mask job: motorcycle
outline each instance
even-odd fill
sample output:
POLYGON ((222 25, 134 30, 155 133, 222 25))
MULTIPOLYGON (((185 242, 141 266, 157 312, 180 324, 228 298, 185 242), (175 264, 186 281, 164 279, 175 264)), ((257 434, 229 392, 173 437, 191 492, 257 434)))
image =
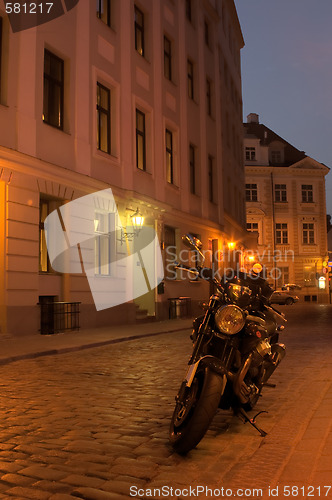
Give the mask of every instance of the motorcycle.
MULTIPOLYGON (((286 322, 285 317, 268 303, 273 291, 265 279, 253 271, 249 273, 240 272, 230 278, 218 278, 212 269, 200 267, 191 268, 178 262, 174 267, 193 273, 198 277, 213 283, 215 292, 211 296, 205 308, 205 314, 194 320, 192 333, 193 349, 186 376, 176 397, 176 405, 172 416, 169 435, 170 444, 177 453, 185 454, 199 443, 207 431, 218 408, 225 410, 230 409, 245 422, 249 422, 263 437, 267 434, 256 424, 256 419, 260 412, 252 419, 247 412, 253 409, 261 395, 263 387, 276 387, 268 382, 271 376, 285 355, 285 346, 279 342, 279 334, 284 328, 279 321, 286 322)), ((196 252, 197 257, 203 256, 201 241, 189 234, 182 238, 185 245, 196 252)))

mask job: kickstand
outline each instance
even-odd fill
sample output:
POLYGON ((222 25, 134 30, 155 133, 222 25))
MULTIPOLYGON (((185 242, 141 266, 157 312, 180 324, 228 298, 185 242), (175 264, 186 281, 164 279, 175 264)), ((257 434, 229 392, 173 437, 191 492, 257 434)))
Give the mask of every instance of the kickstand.
POLYGON ((264 437, 268 434, 267 433, 256 425, 256 418, 262 413, 269 413, 266 411, 261 411, 256 414, 252 419, 243 408, 239 408, 237 412, 238 417, 239 415, 239 414, 243 416, 244 422, 245 423, 249 422, 260 434, 263 438, 264 437))

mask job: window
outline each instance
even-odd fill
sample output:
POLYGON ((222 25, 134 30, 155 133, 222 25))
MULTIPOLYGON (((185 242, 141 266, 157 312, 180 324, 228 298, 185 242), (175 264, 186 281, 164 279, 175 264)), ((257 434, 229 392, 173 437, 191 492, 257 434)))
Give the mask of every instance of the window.
POLYGON ((164 38, 164 75, 167 79, 171 81, 172 79, 172 61, 171 46, 171 42, 165 35, 164 38))
POLYGON ((138 169, 145 171, 146 169, 146 148, 145 125, 145 114, 140 111, 136 108, 136 165, 138 169))
POLYGON ((64 80, 64 61, 47 50, 45 48, 44 57, 44 85, 43 108, 43 121, 48 124, 62 130, 63 128, 64 80))
POLYGON ((188 96, 190 99, 194 99, 194 69, 192 61, 188 60, 187 63, 188 84, 188 96))
POLYGON ((206 82, 206 97, 207 113, 210 117, 211 115, 212 110, 211 103, 211 82, 207 77, 206 82))
POLYGON ((313 186, 311 185, 302 185, 302 202, 305 203, 312 203, 313 201, 313 186))
POLYGON ((164 225, 164 246, 165 254, 164 256, 165 260, 164 264, 165 274, 165 278, 169 280, 172 279, 176 279, 176 271, 174 268, 174 257, 176 257, 176 232, 175 228, 164 225))
POLYGON ((274 164, 278 164, 282 163, 282 157, 280 149, 275 151, 271 151, 271 163, 274 164))
POLYGON ((111 236, 112 232, 111 223, 111 214, 107 213, 100 212, 96 212, 94 221, 95 227, 95 274, 101 276, 109 276, 111 273, 111 260, 112 254, 111 250, 112 246, 111 236))
POLYGON ((209 200, 212 204, 214 201, 214 188, 213 190, 214 182, 214 170, 213 165, 214 167, 213 157, 209 155, 208 158, 208 194, 209 200))
POLYGON ((195 148, 193 145, 189 145, 189 163, 190 183, 190 191, 192 194, 196 194, 196 178, 195 157, 195 148))
POLYGON ((245 157, 246 161, 255 161, 256 159, 256 148, 254 147, 246 147, 245 150, 245 157))
POLYGON ((287 223, 276 223, 276 244, 288 244, 288 230, 287 223))
POLYGON ((258 194, 257 188, 257 184, 246 184, 246 201, 257 201, 258 199, 258 197, 257 192, 258 194))
POLYGON ((256 222, 250 222, 252 223, 247 223, 247 231, 252 232, 258 232, 258 223, 256 222))
POLYGON ((286 184, 275 184, 275 202, 287 202, 287 191, 286 184))
POLYGON ((303 223, 302 226, 302 243, 305 244, 315 244, 315 230, 314 223, 303 223))
POLYGON ((168 183, 173 184, 174 182, 173 161, 173 136, 172 132, 167 129, 166 130, 166 179, 168 183))
POLYGON ((39 272, 44 273, 54 273, 49 260, 46 242, 46 237, 44 225, 45 220, 48 215, 59 207, 63 203, 62 200, 57 199, 49 197, 46 195, 41 195, 39 203, 39 272))
POLYGON ((205 43, 209 48, 210 44, 210 40, 209 25, 208 21, 205 18, 204 25, 204 35, 205 43))
POLYGON ((277 288, 281 288, 284 284, 289 283, 289 267, 287 266, 283 267, 278 267, 276 273, 277 278, 276 282, 277 288))
POLYGON ((107 26, 111 26, 111 21, 110 8, 111 8, 110 4, 110 0, 97 0, 97 17, 103 21, 107 26))
POLYGON ((106 153, 110 154, 110 90, 101 84, 97 82, 97 148, 102 151, 106 153))
POLYGON ((144 56, 144 15, 140 9, 136 6, 135 7, 135 48, 138 53, 143 56, 144 56))
POLYGON ((190 0, 186 0, 186 6, 185 4, 186 10, 186 17, 191 23, 192 19, 192 1, 190 0))
POLYGON ((306 265, 303 270, 304 280, 304 286, 315 286, 316 284, 316 267, 313 265, 306 265))

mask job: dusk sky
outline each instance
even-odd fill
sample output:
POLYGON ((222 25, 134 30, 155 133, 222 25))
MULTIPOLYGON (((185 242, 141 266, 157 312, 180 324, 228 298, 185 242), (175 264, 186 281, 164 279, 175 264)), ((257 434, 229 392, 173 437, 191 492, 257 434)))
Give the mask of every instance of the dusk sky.
MULTIPOLYGON (((322 0, 318 2, 311 0, 235 0, 237 10, 246 46, 242 50, 242 81, 244 122, 249 113, 258 113, 261 122, 297 148, 332 169, 332 32, 331 28, 332 12, 332 0, 322 0)), ((326 177, 327 213, 332 214, 332 170, 326 177)))

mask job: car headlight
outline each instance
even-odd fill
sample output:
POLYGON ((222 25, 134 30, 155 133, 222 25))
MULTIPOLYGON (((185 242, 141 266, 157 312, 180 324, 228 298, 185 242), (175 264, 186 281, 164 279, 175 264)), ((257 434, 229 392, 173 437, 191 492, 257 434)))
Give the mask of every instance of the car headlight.
POLYGON ((239 332, 243 327, 245 323, 245 317, 243 312, 238 306, 232 305, 227 305, 219 308, 215 314, 215 322, 217 327, 221 332, 229 335, 233 335, 239 332))

